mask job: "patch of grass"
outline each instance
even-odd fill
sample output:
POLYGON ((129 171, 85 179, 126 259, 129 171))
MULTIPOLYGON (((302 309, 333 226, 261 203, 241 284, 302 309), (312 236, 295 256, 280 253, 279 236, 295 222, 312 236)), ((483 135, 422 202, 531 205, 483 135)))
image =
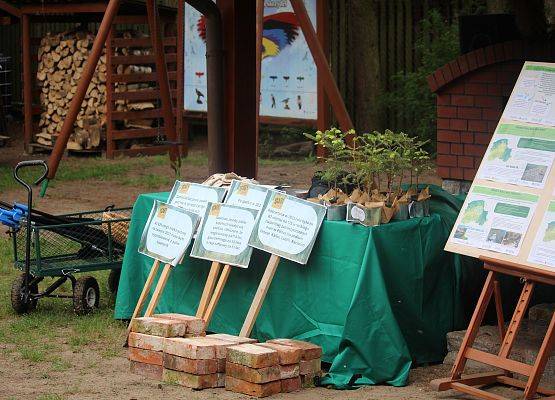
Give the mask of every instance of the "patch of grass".
POLYGON ((64 399, 61 395, 57 394, 42 394, 37 397, 36 400, 62 400, 64 399))
POLYGON ((71 363, 58 357, 51 362, 51 369, 54 371, 58 372, 62 372, 68 370, 72 365, 71 363))
POLYGON ((140 186, 150 190, 156 189, 162 186, 166 187, 170 187, 173 183, 175 179, 172 177, 164 175, 162 177, 158 174, 145 174, 147 175, 142 175, 124 178, 120 183, 124 185, 131 186, 140 186))
POLYGON ((22 347, 24 348, 19 348, 19 352, 21 355, 23 359, 28 360, 34 363, 36 363, 41 362, 46 360, 46 354, 43 350, 36 348, 22 347))
POLYGON ((264 166, 276 167, 283 166, 299 165, 300 166, 314 164, 314 159, 310 157, 300 160, 278 159, 259 159, 259 165, 264 166))

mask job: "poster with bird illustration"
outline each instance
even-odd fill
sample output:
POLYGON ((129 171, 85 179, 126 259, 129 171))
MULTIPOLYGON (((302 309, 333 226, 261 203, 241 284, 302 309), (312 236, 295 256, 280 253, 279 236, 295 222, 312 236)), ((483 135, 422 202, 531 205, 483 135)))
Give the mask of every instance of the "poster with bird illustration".
MULTIPOLYGON (((266 0, 264 9, 262 51, 260 109, 260 116, 280 117, 304 119, 317 119, 317 69, 297 19, 288 0, 266 0)), ((207 111, 206 40, 206 27, 204 17, 192 7, 186 4, 185 9, 184 52, 184 108, 188 111, 207 111)), ((312 22, 316 28, 317 9, 316 0, 303 0, 312 22)))

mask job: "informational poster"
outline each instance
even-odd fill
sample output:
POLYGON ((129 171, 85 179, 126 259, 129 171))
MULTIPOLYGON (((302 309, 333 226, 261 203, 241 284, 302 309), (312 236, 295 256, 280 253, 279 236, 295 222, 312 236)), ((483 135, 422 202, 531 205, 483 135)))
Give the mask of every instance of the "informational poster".
POLYGON ((527 63, 521 73, 504 112, 503 117, 505 119, 540 124, 544 125, 555 126, 555 68, 554 64, 527 63))
POLYGON ((246 181, 232 180, 232 182, 224 203, 228 204, 252 209, 258 212, 261 211, 268 194, 268 188, 246 181))
POLYGON ((535 271, 540 270, 555 272, 555 170, 553 166, 555 159, 555 63, 525 62, 500 121, 493 135, 445 248, 448 251, 475 257, 487 257, 520 265, 535 271))
POLYGON ((492 140, 484 157, 480 171, 479 177, 488 180, 538 188, 543 188, 545 184, 555 158, 555 129, 547 127, 511 124, 501 124, 492 140))
POLYGON ((474 186, 467 196, 467 203, 461 212, 462 216, 453 235, 453 242, 512 255, 518 255, 524 236, 528 230, 532 216, 534 212, 539 198, 535 195, 479 186, 474 186))
MULTIPOLYGON (((317 120, 317 70, 310 51, 296 17, 288 0, 265 0, 264 5, 261 75, 260 116, 280 117, 317 120)), ((205 19, 192 6, 185 5, 184 38, 184 108, 188 111, 207 111, 206 33, 205 19)), ((317 18, 317 0, 303 0, 315 29, 317 18)))
POLYGON ((543 217, 535 238, 532 247, 528 260, 532 263, 544 265, 555 269, 555 201, 551 201, 546 212, 543 217))
POLYGON ((176 181, 168 198, 168 203, 196 214, 200 217, 204 216, 208 202, 221 202, 225 196, 226 192, 226 188, 208 186, 200 184, 187 182, 176 181))
POLYGON ((325 206, 304 200, 272 190, 266 200, 264 207, 253 231, 249 244, 254 247, 301 264, 306 264, 311 252, 326 212, 325 206))
POLYGON ((180 208, 159 201, 155 201, 152 209, 142 234, 138 250, 140 253, 168 264, 175 266, 181 261, 189 245, 199 220, 198 215, 180 208))
POLYGON ((222 263, 247 268, 252 254, 252 247, 249 246, 249 240, 253 230, 258 212, 257 210, 227 204, 217 203, 209 203, 196 239, 193 245, 191 256, 197 258, 205 259, 222 263))

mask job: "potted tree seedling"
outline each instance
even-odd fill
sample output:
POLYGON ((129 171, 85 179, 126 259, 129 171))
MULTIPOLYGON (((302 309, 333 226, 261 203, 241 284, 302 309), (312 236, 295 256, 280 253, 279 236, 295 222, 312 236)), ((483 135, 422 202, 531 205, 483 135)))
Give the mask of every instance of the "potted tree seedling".
POLYGON ((429 198, 431 197, 429 193, 429 186, 419 191, 420 177, 424 174, 434 169, 434 166, 427 151, 423 148, 427 142, 418 142, 415 150, 412 154, 411 161, 411 188, 409 189, 411 198, 410 209, 410 217, 413 218, 429 216, 429 198), (413 178, 415 185, 413 188, 413 178))

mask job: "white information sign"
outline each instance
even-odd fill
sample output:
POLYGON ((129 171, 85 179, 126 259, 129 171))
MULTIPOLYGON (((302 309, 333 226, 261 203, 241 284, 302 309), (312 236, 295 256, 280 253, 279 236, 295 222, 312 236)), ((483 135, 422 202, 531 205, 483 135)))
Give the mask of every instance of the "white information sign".
POLYGON ((277 191, 271 191, 266 201, 251 238, 249 245, 301 264, 306 264, 311 252, 326 212, 326 208, 322 205, 303 200, 277 191))
POLYGON ((176 181, 168 198, 168 203, 175 206, 196 214, 200 217, 204 216, 208 202, 221 202, 225 196, 226 189, 221 187, 213 187, 195 183, 176 181))
POLYGON ((545 214, 542 220, 533 243, 531 251, 528 260, 533 263, 544 265, 555 269, 555 201, 551 201, 545 214))
POLYGON ((182 259, 189 245, 198 222, 199 218, 196 214, 159 201, 155 201, 152 209, 142 234, 138 252, 161 261, 162 262, 176 266, 182 259))
POLYGON ((232 180, 232 182, 224 203, 256 210, 258 213, 262 208, 268 194, 268 188, 246 181, 232 180))

